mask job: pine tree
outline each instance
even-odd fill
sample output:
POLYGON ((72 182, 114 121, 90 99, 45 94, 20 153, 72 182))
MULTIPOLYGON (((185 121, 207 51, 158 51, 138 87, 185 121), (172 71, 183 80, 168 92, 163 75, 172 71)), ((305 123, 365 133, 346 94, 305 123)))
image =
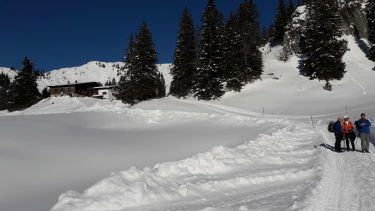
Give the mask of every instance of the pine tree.
POLYGON ((193 21, 189 9, 185 8, 180 22, 178 35, 177 42, 177 46, 174 54, 174 58, 173 65, 171 69, 171 74, 173 78, 171 84, 170 90, 170 94, 174 96, 179 98, 184 97, 192 93, 193 83, 193 75, 196 70, 196 63, 195 32, 193 21))
POLYGON ((45 99, 50 97, 50 93, 47 88, 46 86, 42 91, 42 98, 45 99))
POLYGON ((135 69, 135 65, 134 65, 136 57, 135 52, 135 43, 133 34, 130 34, 130 39, 124 60, 125 64, 124 67, 119 69, 118 71, 118 75, 120 75, 120 79, 118 84, 117 97, 125 103, 127 103, 133 105, 136 103, 136 93, 133 87, 135 87, 135 79, 133 79, 134 74, 133 73, 135 69))
POLYGON ((163 74, 159 72, 158 74, 157 87, 157 92, 158 90, 157 96, 162 96, 162 97, 166 96, 166 89, 165 80, 163 74))
POLYGON ((296 7, 302 6, 301 0, 297 0, 296 5, 296 7))
POLYGON ((117 85, 116 79, 114 78, 112 78, 112 81, 110 85, 115 86, 117 85))
POLYGON ((8 91, 10 83, 10 79, 9 79, 8 75, 7 75, 2 72, 1 74, 0 72, 0 110, 4 110, 7 109, 8 103, 8 91))
POLYGON ((286 30, 285 26, 286 27, 288 23, 288 19, 289 12, 285 4, 284 0, 279 0, 278 3, 277 13, 275 18, 275 22, 273 25, 273 27, 271 37, 271 44, 274 45, 278 45, 283 43, 284 37, 286 30))
POLYGON ((269 29, 265 26, 264 25, 261 29, 260 35, 261 37, 261 41, 262 39, 261 45, 263 45, 263 46, 267 44, 269 41, 269 29))
POLYGON ((259 13, 255 5, 252 0, 245 0, 240 6, 238 10, 238 27, 241 43, 241 56, 245 63, 245 68, 243 71, 241 78, 242 82, 248 83, 256 79, 260 78, 263 71, 263 63, 262 54, 259 49, 262 44, 262 39, 260 35, 259 22, 259 13))
POLYGON ((245 79, 244 70, 246 69, 246 65, 241 53, 242 47, 241 37, 239 29, 238 19, 238 15, 231 13, 228 20, 224 31, 225 33, 225 44, 223 49, 224 51, 224 76, 226 83, 226 89, 239 92, 245 84, 245 79))
MULTIPOLYGON (((294 13, 296 8, 294 6, 293 0, 289 0, 289 4, 287 10, 287 15, 286 20, 287 18, 287 22, 286 24, 289 24, 291 22, 293 13, 294 13)), ((286 27, 288 25, 284 26, 286 27)))
POLYGON ((141 101, 146 100, 163 97, 165 96, 165 85, 163 88, 160 74, 156 67, 157 55, 152 38, 151 32, 150 32, 146 23, 144 23, 140 26, 140 30, 134 42, 133 36, 131 36, 127 52, 127 56, 125 58, 125 67, 119 71, 121 75, 118 90, 118 97, 125 103, 133 105, 141 101))
POLYGON ((316 0, 314 1, 310 1, 307 5, 307 17, 305 25, 306 29, 301 39, 301 43, 302 53, 307 57, 303 60, 303 64, 301 68, 301 73, 311 79, 317 79, 326 81, 325 89, 329 90, 333 89, 328 81, 336 79, 339 80, 344 76, 345 70, 345 63, 343 63, 342 58, 346 50, 345 41, 338 39, 342 36, 341 25, 341 19, 339 12, 338 2, 335 0, 316 0))
POLYGON ((41 95, 37 88, 36 77, 34 73, 34 65, 31 60, 26 57, 22 63, 24 67, 19 71, 17 76, 16 76, 14 81, 10 85, 8 94, 9 100, 8 110, 10 111, 21 110, 25 109, 31 106, 36 103, 41 99, 41 95))
POLYGON ((371 46, 368 53, 368 58, 373 61, 375 61, 375 0, 370 0, 368 1, 367 12, 367 20, 368 30, 368 34, 370 45, 371 46))
POLYGON ((223 31, 224 25, 223 16, 217 8, 215 0, 209 0, 207 6, 202 15, 202 23, 200 39, 200 51, 197 63, 197 72, 194 76, 194 95, 200 100, 211 100, 220 98, 224 93, 222 81, 223 79, 223 31))

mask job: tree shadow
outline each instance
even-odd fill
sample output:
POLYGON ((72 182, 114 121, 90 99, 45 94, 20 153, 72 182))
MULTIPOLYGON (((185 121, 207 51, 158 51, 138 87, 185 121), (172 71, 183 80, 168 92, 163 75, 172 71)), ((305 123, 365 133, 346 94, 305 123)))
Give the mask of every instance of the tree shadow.
POLYGON ((362 40, 357 29, 355 27, 354 31, 354 35, 355 41, 358 46, 361 50, 361 51, 365 53, 366 57, 367 56, 369 49, 370 49, 367 43, 362 40))

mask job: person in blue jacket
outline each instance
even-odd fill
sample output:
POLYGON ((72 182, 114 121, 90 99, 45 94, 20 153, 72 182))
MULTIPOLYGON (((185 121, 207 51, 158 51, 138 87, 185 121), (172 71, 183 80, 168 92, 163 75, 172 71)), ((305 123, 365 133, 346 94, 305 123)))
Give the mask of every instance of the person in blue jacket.
POLYGON ((337 121, 336 121, 334 125, 335 133, 335 137, 336 141, 335 144, 335 151, 339 153, 342 152, 341 147, 341 142, 343 139, 343 131, 342 127, 343 119, 342 117, 339 117, 337 121))
POLYGON ((367 119, 366 114, 362 113, 361 116, 361 118, 355 123, 357 128, 359 132, 359 136, 361 140, 362 153, 369 153, 369 149, 370 133, 371 122, 367 119))

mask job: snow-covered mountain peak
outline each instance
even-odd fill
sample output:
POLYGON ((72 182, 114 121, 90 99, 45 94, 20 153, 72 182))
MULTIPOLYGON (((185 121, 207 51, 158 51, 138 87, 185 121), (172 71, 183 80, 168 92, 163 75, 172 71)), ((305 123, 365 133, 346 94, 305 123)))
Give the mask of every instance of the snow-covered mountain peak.
MULTIPOLYGON (((124 66, 124 62, 108 62, 92 61, 83 65, 75 67, 64 68, 50 71, 45 74, 45 77, 38 79, 38 86, 40 90, 47 86, 59 84, 73 83, 78 82, 89 82, 93 81, 95 82, 99 82, 103 84, 108 81, 112 81, 113 77, 118 83, 119 79, 118 70, 124 66)), ((169 73, 169 69, 170 64, 159 64, 158 67, 159 71, 163 73, 163 74, 168 85, 170 80, 169 73)))
POLYGON ((12 81, 17 74, 16 70, 9 68, 4 67, 0 67, 0 73, 3 73, 9 76, 12 81))

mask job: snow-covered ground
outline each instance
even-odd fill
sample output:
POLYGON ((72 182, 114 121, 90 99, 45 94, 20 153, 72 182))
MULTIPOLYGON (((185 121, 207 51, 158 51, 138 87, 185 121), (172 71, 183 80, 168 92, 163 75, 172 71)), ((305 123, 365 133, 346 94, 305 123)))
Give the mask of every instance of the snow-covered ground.
POLYGON ((237 146, 265 129, 246 118, 239 118, 208 113, 178 112, 174 111, 127 109, 122 103, 97 100, 88 98, 84 99, 57 98, 42 102, 27 111, 9 114, 5 113, 0 118, 0 164, 2 171, 0 177, 0 200, 0 210, 15 211, 34 211, 47 210, 55 204, 60 194, 70 189, 82 191, 101 178, 108 176, 110 172, 123 170, 136 165, 141 168, 163 162, 183 159, 199 152, 205 152, 217 145, 237 146))
MULTIPOLYGON (((242 93, 227 93, 220 101, 208 102, 199 102, 193 99, 179 100, 171 97, 144 102, 130 109, 118 101, 113 102, 86 98, 53 98, 42 102, 23 112, 10 113, 0 112, 0 165, 2 172, 0 179, 0 210, 15 211, 38 211, 50 209, 54 211, 81 211, 120 210, 124 211, 167 210, 211 211, 238 210, 373 210, 375 206, 374 171, 371 167, 375 160, 375 155, 356 152, 334 153, 330 150, 334 144, 333 135, 326 131, 327 121, 335 119, 346 112, 355 120, 361 112, 366 112, 371 119, 375 118, 374 102, 375 92, 374 73, 371 69, 375 64, 367 60, 353 38, 347 37, 350 50, 344 57, 348 72, 343 80, 333 83, 334 92, 323 91, 323 82, 311 81, 298 74, 298 58, 293 56, 287 64, 277 60, 278 49, 264 49, 265 63, 264 80, 248 85, 242 93)), ((165 77, 169 68, 163 68, 165 77)), ((361 148, 358 140, 357 149, 361 148)))

